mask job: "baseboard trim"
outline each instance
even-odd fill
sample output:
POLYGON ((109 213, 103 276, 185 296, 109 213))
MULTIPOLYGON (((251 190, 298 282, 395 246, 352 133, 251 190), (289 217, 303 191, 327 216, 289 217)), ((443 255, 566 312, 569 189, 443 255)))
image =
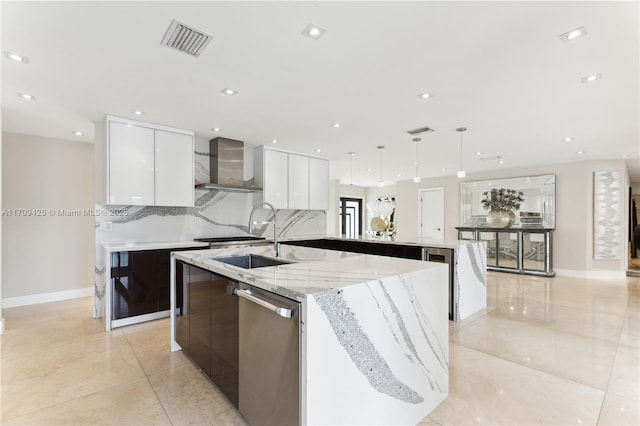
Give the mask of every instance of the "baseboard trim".
POLYGON ((592 279, 624 279, 626 275, 626 271, 598 270, 580 270, 558 269, 554 269, 557 276, 571 277, 575 278, 592 279))
POLYGON ((36 294, 24 296, 2 298, 2 308, 9 308, 46 303, 91 296, 95 294, 95 287, 87 287, 85 288, 54 292, 36 294))

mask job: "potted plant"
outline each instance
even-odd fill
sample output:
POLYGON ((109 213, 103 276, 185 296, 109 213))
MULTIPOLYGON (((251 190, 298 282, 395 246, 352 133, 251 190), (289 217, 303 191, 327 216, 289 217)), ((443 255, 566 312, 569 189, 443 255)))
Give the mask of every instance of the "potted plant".
POLYGON ((487 214, 487 225, 501 228, 511 226, 515 220, 515 215, 514 210, 518 210, 521 204, 524 200, 522 192, 511 189, 506 189, 502 188, 493 190, 483 193, 482 206, 489 211, 487 214))

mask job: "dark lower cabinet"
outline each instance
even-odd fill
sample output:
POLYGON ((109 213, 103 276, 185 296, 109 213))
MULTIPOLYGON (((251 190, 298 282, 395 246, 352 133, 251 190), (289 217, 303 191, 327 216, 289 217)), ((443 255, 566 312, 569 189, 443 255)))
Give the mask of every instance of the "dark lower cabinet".
POLYGON ((193 361, 216 385, 237 408, 238 404, 238 299, 233 292, 238 286, 237 282, 194 266, 178 261, 176 267, 176 278, 180 275, 180 279, 176 279, 176 321, 175 326, 176 341, 193 361))
POLYGON ((117 321, 132 317, 166 311, 167 315, 170 308, 170 253, 174 251, 191 250, 201 247, 184 247, 186 248, 111 252, 111 321, 116 321, 116 324, 125 325, 127 321, 117 321))
POLYGON ((158 311, 158 254, 156 249, 149 251, 117 252, 112 253, 111 266, 112 294, 112 320, 146 314, 158 311))
POLYGON ((403 244, 351 241, 332 239, 316 239, 312 240, 288 241, 283 244, 302 246, 323 249, 345 251, 359 253, 420 260, 421 258, 421 247, 403 244))

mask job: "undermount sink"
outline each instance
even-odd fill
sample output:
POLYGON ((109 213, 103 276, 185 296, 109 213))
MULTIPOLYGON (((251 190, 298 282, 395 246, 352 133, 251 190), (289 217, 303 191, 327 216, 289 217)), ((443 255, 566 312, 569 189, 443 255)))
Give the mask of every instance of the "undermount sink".
POLYGON ((292 263, 292 262, 271 258, 253 254, 243 255, 217 257, 213 257, 210 259, 217 261, 239 267, 246 269, 258 268, 292 263))

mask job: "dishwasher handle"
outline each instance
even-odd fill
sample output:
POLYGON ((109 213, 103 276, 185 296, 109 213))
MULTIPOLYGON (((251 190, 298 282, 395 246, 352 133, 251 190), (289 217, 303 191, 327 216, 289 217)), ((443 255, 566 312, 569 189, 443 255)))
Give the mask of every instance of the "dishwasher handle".
POLYGON ((274 312, 278 315, 285 318, 292 318, 294 314, 294 310, 292 309, 282 307, 275 305, 256 296, 249 290, 242 290, 236 288, 233 293, 238 296, 244 298, 248 300, 266 308, 274 312))

